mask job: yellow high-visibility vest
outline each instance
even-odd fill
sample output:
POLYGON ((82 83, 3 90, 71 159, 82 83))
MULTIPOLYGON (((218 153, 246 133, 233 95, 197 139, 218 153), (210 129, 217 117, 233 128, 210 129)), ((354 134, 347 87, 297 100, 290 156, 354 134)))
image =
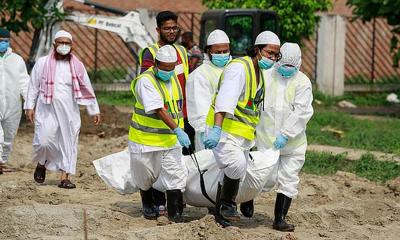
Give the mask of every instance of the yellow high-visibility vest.
MULTIPOLYGON (((182 63, 184 67, 184 73, 185 79, 187 79, 189 74, 189 70, 188 55, 186 50, 185 47, 182 46, 178 44, 173 44, 174 47, 182 60, 182 63)), ((139 61, 140 67, 142 66, 143 56, 144 51, 147 49, 149 50, 152 55, 154 61, 158 50, 160 47, 157 42, 154 44, 149 46, 141 50, 140 54, 139 55, 139 61)))
MULTIPOLYGON (((258 108, 254 102, 257 90, 256 74, 254 69, 253 62, 251 58, 246 56, 247 57, 238 58, 233 60, 228 64, 235 63, 239 63, 243 64, 246 72, 245 96, 243 100, 239 100, 236 107, 234 111, 234 115, 230 116, 226 115, 222 125, 222 130, 233 135, 240 136, 249 140, 254 140, 255 136, 255 129, 259 121, 259 112, 258 108)), ((215 104, 216 94, 213 103, 209 111, 206 122, 208 126, 212 127, 214 124, 215 104)), ((219 86, 220 86, 223 79, 224 72, 221 76, 219 86)), ((265 86, 263 83, 263 87, 265 86)))
POLYGON ((135 89, 136 84, 141 78, 145 77, 150 80, 159 93, 162 98, 164 103, 164 107, 177 125, 182 128, 184 125, 182 109, 183 103, 183 99, 182 90, 175 74, 170 80, 172 88, 172 94, 168 89, 165 82, 158 80, 155 75, 153 66, 132 81, 131 86, 135 101, 134 105, 134 109, 129 130, 129 140, 143 145, 163 147, 173 147, 177 142, 177 138, 174 132, 154 113, 150 114, 146 113, 143 104, 138 101, 137 95, 135 89))

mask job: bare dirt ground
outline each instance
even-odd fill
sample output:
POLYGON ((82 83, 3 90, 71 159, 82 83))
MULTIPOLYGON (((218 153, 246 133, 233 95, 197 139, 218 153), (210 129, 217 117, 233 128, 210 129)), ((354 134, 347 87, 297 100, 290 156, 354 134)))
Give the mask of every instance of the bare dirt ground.
POLYGON ((289 213, 288 220, 296 225, 296 231, 290 235, 274 231, 271 227, 272 223, 275 193, 262 193, 256 200, 256 209, 254 218, 240 220, 234 228, 221 229, 205 209, 188 206, 184 211, 186 223, 169 225, 165 218, 157 221, 145 220, 141 215, 140 199, 138 194, 123 196, 108 188, 96 174, 92 161, 103 156, 122 150, 127 146, 126 128, 130 115, 109 107, 103 107, 102 111, 108 113, 102 126, 96 128, 88 126, 89 119, 84 118, 79 148, 80 150, 76 176, 72 180, 77 184, 77 188, 72 190, 64 190, 57 187, 58 173, 48 174, 44 185, 36 184, 33 180, 33 172, 34 166, 30 161, 32 150, 31 142, 33 133, 32 127, 23 124, 18 134, 10 164, 19 171, 0 175, 0 239, 55 239, 67 240, 84 239, 83 214, 85 208, 87 212, 87 230, 89 239, 207 239, 325 239, 400 239, 400 202, 399 189, 400 179, 391 182, 390 187, 373 183, 349 173, 338 172, 336 175, 323 177, 305 174, 301 174, 301 188, 299 197, 294 201, 289 213))

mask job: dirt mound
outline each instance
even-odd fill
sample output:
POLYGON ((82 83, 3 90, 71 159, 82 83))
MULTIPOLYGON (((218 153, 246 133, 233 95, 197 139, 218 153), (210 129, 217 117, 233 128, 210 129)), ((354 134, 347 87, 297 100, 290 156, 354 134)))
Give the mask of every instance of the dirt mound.
POLYGON ((102 105, 100 108, 102 119, 102 123, 98 126, 93 125, 91 117, 87 114, 85 109, 81 109, 81 117, 82 123, 81 134, 93 134, 98 135, 102 137, 114 137, 123 136, 127 134, 128 129, 131 117, 131 113, 121 112, 116 107, 107 105, 102 105))

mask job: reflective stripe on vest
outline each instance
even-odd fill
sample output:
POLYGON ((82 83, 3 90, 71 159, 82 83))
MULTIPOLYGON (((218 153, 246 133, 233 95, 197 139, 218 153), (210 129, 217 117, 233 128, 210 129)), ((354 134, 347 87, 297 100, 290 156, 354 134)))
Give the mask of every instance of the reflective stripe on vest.
MULTIPOLYGON (((241 58, 234 59, 231 63, 242 63, 246 72, 246 77, 245 92, 243 100, 239 100, 235 109, 233 116, 225 116, 222 127, 223 130, 231 134, 240 136, 249 140, 253 140, 255 137, 255 128, 259 121, 259 113, 257 107, 253 102, 257 89, 257 87, 255 71, 251 57, 245 57, 241 58)), ((216 97, 214 97, 214 102, 209 111, 207 118, 207 125, 214 126, 215 102, 216 97)), ((223 75, 222 73, 219 84, 218 89, 220 88, 224 73, 223 75)))
POLYGON ((165 83, 156 79, 153 68, 152 67, 132 81, 131 88, 135 98, 134 110, 133 113, 129 131, 129 139, 134 142, 141 144, 150 146, 169 147, 174 146, 177 142, 176 134, 159 118, 157 114, 148 114, 146 113, 143 105, 137 100, 137 96, 135 92, 135 87, 140 78, 145 77, 150 80, 162 98, 164 103, 164 107, 170 116, 179 127, 183 128, 183 121, 182 104, 183 100, 182 93, 176 74, 171 78, 172 96, 169 92, 165 83))

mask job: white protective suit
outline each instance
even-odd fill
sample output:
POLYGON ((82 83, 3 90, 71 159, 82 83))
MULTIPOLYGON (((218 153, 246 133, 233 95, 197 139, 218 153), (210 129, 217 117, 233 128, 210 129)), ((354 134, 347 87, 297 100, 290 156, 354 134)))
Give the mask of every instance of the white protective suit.
POLYGON ((264 101, 264 109, 261 113, 260 121, 256 131, 257 134, 256 143, 258 150, 263 151, 273 148, 273 143, 278 135, 282 134, 288 137, 289 139, 285 147, 280 150, 280 155, 279 159, 273 166, 272 171, 268 176, 268 180, 264 190, 269 192, 277 183, 278 192, 292 198, 296 197, 298 193, 299 173, 305 161, 305 154, 307 146, 307 141, 305 132, 307 124, 313 114, 312 99, 312 86, 310 80, 306 75, 299 71, 293 76, 289 78, 283 78, 276 70, 282 65, 289 64, 294 66, 299 70, 301 65, 301 50, 297 44, 286 43, 281 47, 282 58, 273 68, 263 72, 266 85, 266 93, 264 101))
MULTIPOLYGON (((109 155, 97 160, 93 161, 97 173, 107 185, 121 194, 129 194, 139 191, 138 183, 135 180, 135 173, 132 174, 132 167, 129 155, 129 151, 125 150, 120 152, 109 155)), ((267 176, 271 171, 271 167, 279 156, 277 152, 272 150, 267 150, 263 152, 255 151, 250 153, 251 159, 248 164, 247 170, 245 176, 240 184, 239 192, 236 198, 237 203, 246 202, 257 197, 265 185, 267 180, 267 176)), ((190 156, 183 156, 183 162, 188 172, 185 191, 183 195, 186 203, 193 206, 202 207, 211 207, 215 206, 202 194, 200 182, 200 175, 193 161, 190 156)), ((196 153, 197 159, 201 170, 207 170, 204 175, 204 184, 207 194, 215 202, 217 191, 217 187, 220 180, 220 171, 217 165, 214 157, 212 151, 208 150, 203 150, 196 153)), ((165 182, 159 178, 152 187, 158 190, 164 192, 169 189, 164 184, 165 182)))
MULTIPOLYGON (((96 99, 86 99, 75 101, 73 92, 72 79, 69 61, 56 61, 56 67, 53 99, 51 104, 45 104, 39 95, 40 87, 42 80, 43 71, 47 57, 41 57, 36 63, 32 71, 28 91, 28 97, 25 103, 24 109, 35 109, 35 132, 33 142, 34 151, 33 156, 33 161, 46 166, 46 169, 53 171, 63 170, 68 174, 75 174, 78 148, 78 140, 81 124, 79 104, 85 105, 90 116, 101 113, 96 99)), ((83 80, 87 86, 91 86, 90 80, 86 71, 85 71, 83 80)))
POLYGON ((187 109, 189 122, 191 126, 195 129, 195 148, 197 152, 204 149, 203 139, 201 139, 201 135, 204 134, 206 126, 206 118, 214 96, 217 89, 220 76, 222 73, 224 68, 218 67, 215 65, 206 57, 201 65, 192 72, 189 76, 188 80, 186 84, 186 95, 190 97, 186 99, 187 109))
POLYGON ((11 48, 8 49, 2 57, 0 55, 0 163, 6 163, 12 148, 12 143, 18 129, 21 117, 21 108, 22 110, 21 96, 26 100, 27 89, 29 81, 29 77, 24 60, 17 54, 12 52, 11 48))

